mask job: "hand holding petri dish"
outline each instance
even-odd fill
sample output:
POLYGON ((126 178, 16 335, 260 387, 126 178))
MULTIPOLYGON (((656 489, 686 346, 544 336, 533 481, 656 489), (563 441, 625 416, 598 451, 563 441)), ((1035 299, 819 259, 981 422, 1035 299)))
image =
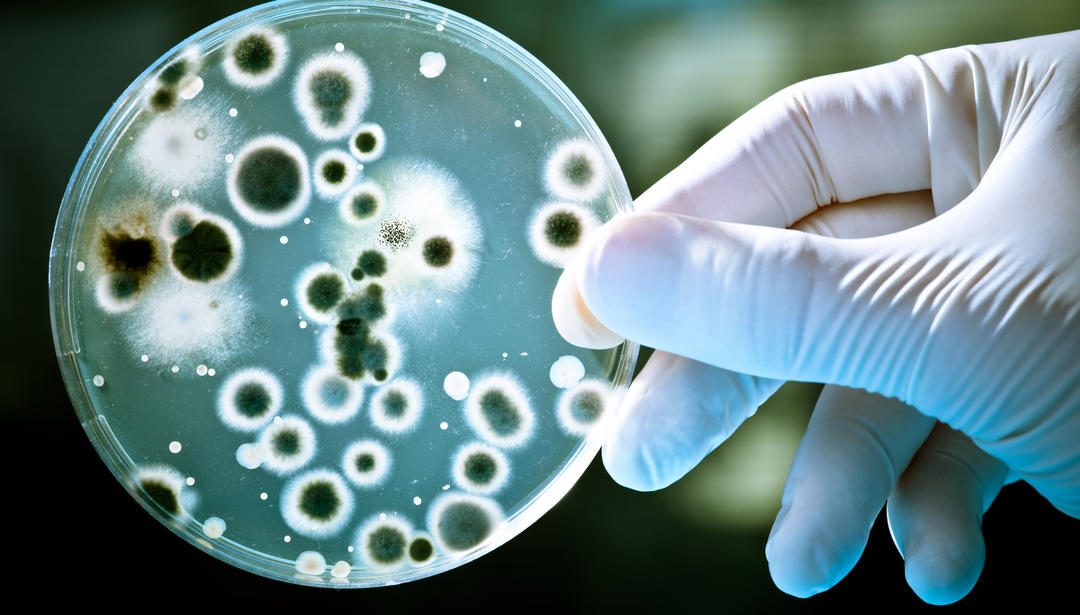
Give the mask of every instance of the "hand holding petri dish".
POLYGON ((63 375, 77 413, 102 459, 144 508, 185 539, 226 562, 271 578, 311 585, 365 587, 413 580, 448 570, 492 550, 534 522, 567 492, 599 449, 605 429, 629 381, 638 348, 630 343, 603 352, 582 350, 563 342, 551 319, 551 296, 560 272, 591 231, 631 205, 625 181, 601 133, 572 94, 540 63, 506 38, 461 15, 422 2, 288 2, 259 6, 209 26, 162 57, 123 93, 91 138, 65 193, 53 240, 50 285, 54 335, 63 375))

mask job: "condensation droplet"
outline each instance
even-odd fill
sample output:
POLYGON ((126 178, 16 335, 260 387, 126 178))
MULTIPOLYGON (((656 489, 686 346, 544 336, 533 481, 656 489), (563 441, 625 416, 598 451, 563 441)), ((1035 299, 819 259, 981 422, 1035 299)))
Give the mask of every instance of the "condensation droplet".
POLYGON ((215 539, 220 538, 224 533, 226 529, 226 524, 224 520, 218 517, 209 517, 202 525, 203 532, 208 538, 215 539))
POLYGON ((449 372, 444 379, 444 390, 448 396, 457 401, 462 401, 467 397, 470 385, 470 381, 466 375, 459 371, 449 372))
POLYGON ((447 62, 445 56, 440 52, 427 51, 423 53, 420 58, 420 72, 427 78, 435 78, 442 74, 446 67, 447 62))
POLYGON ((180 97, 186 100, 190 100, 197 96, 203 89, 204 83, 201 77, 195 76, 191 76, 186 78, 180 83, 179 92, 180 97))
POLYGON ((581 360, 571 355, 563 355, 550 366, 549 377, 552 383, 557 387, 563 389, 568 389, 578 384, 585 375, 585 367, 581 360))

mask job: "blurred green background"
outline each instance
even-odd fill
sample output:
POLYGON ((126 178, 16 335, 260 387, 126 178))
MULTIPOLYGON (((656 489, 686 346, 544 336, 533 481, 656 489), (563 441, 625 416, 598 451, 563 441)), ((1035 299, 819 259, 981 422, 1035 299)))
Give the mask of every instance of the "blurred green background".
MULTIPOLYGON (((438 577, 393 588, 347 592, 305 589, 263 580, 199 553, 145 515, 116 484, 83 435, 61 384, 49 334, 46 270, 51 228, 69 175, 84 145, 112 102, 141 71, 184 37, 252 3, 231 1, 208 3, 174 1, 28 4, 7 10, 0 27, 5 89, 0 99, 0 194, 8 239, 2 243, 4 349, 0 371, 6 490, 2 505, 9 563, 16 563, 16 592, 42 586, 119 601, 137 600, 142 587, 163 602, 194 606, 215 599, 241 598, 251 605, 307 603, 311 608, 440 608, 460 603, 474 609, 512 609, 531 603, 564 611, 710 608, 730 612, 818 612, 898 606, 908 609, 924 607, 907 587, 883 518, 875 525, 863 560, 837 588, 809 600, 796 600, 773 588, 763 550, 789 464, 821 386, 790 383, 707 461, 672 488, 643 495, 614 485, 597 460, 567 498, 530 529, 486 558, 438 577)), ((636 196, 740 114, 776 90, 807 77, 862 67, 947 47, 1025 37, 1080 28, 1080 2, 1073 0, 840 0, 825 2, 668 0, 523 1, 465 0, 441 3, 497 29, 539 58, 577 94, 608 139, 636 196)), ((1016 600, 1036 605, 1071 599, 1077 565, 1057 563, 1080 548, 1080 523, 1055 511, 1023 484, 1007 487, 986 517, 987 569, 972 594, 951 609, 978 610, 1016 600)))

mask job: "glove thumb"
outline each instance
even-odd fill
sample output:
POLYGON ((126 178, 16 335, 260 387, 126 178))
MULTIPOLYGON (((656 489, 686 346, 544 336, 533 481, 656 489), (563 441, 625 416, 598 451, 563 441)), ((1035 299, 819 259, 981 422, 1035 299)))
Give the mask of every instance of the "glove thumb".
POLYGON ((913 247, 921 236, 900 238, 900 234, 870 239, 834 239, 791 230, 712 221, 672 214, 647 212, 620 217, 601 228, 575 267, 577 287, 589 312, 607 329, 640 343, 734 371, 777 379, 839 383, 902 398, 910 368, 919 350, 920 339, 909 310, 893 309, 895 298, 927 271, 926 262, 913 247))

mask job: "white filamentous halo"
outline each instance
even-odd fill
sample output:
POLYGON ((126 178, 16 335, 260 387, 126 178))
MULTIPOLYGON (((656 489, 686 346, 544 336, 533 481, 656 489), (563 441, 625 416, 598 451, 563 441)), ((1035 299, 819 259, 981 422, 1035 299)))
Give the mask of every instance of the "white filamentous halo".
POLYGON ((334 365, 319 365, 306 372, 301 385, 301 398, 309 413, 321 422, 328 424, 335 424, 347 421, 357 414, 363 402, 363 389, 360 383, 342 376, 334 365), (343 387, 344 397, 338 404, 328 403, 321 389, 331 383, 343 387))
POLYGON ((331 275, 337 277, 342 285, 342 299, 348 297, 351 292, 351 287, 348 280, 343 274, 330 264, 325 262, 317 262, 307 267, 298 275, 294 288, 294 292, 298 305, 305 317, 316 323, 323 324, 333 323, 336 319, 334 308, 324 311, 317 309, 310 301, 308 297, 307 288, 315 279, 323 275, 331 275))
POLYGON ((441 495, 432 503, 428 510, 426 523, 428 530, 435 539, 440 550, 450 553, 461 553, 468 552, 484 544, 498 529, 504 518, 502 510, 496 501, 490 497, 454 492, 449 492, 441 495), (465 504, 473 506, 485 516, 490 526, 489 532, 476 543, 462 548, 448 543, 446 535, 440 522, 447 508, 457 504, 465 504))
POLYGON ((558 145, 548 159, 544 167, 544 179, 549 191, 560 199, 584 202, 591 201, 599 195, 605 185, 604 160, 593 144, 582 138, 573 138, 558 145), (580 184, 572 182, 565 174, 566 165, 575 158, 580 158, 588 167, 591 174, 586 182, 580 184))
POLYGON ((350 153, 360 162, 365 163, 374 161, 381 157, 386 148, 386 135, 384 130, 379 124, 368 122, 360 125, 353 131, 348 141, 350 153), (372 134, 375 140, 375 146, 370 152, 362 152, 356 144, 356 140, 359 135, 366 132, 372 134))
POLYGON ((230 38, 225 48, 223 66, 225 74, 229 81, 238 86, 250 89, 261 89, 271 84, 283 73, 289 54, 285 37, 274 30, 263 26, 255 26, 239 32, 230 38), (252 36, 262 36, 269 44, 273 54, 271 65, 264 71, 260 73, 251 73, 241 68, 236 62, 235 53, 238 43, 252 36))
POLYGON ((167 465, 160 464, 150 466, 140 467, 135 472, 134 478, 135 486, 146 491, 142 484, 147 481, 153 481, 161 484, 171 492, 177 501, 178 510, 177 517, 186 518, 189 514, 185 506, 184 479, 183 475, 172 467, 167 465))
POLYGON ((278 475, 286 475, 304 466, 315 456, 316 448, 316 441, 314 431, 308 422, 299 416, 290 415, 276 417, 260 434, 258 444, 264 454, 262 466, 278 475), (286 430, 293 430, 297 433, 299 442, 299 449, 296 453, 289 455, 282 455, 275 450, 273 442, 276 435, 286 430))
POLYGON ((489 374, 478 379, 471 385, 469 395, 465 402, 465 416, 469 425, 482 439, 495 446, 507 449, 516 448, 524 444, 531 438, 535 424, 535 416, 527 392, 516 376, 509 372, 489 374), (482 398, 491 391, 500 391, 517 410, 519 421, 517 429, 511 433, 501 434, 493 428, 481 405, 482 398))
POLYGON ((403 434, 415 429, 419 422, 423 409, 423 395, 419 386, 414 380, 402 377, 394 380, 380 387, 372 398, 370 406, 371 420, 375 427, 389 434, 403 434), (385 406, 386 399, 392 393, 400 393, 405 399, 405 408, 401 416, 396 417, 388 415, 385 406))
POLYGON ((348 522, 353 510, 353 494, 339 474, 328 469, 316 469, 304 473, 290 480, 283 490, 281 500, 281 510, 286 523, 296 532, 311 538, 322 538, 331 536, 339 532, 348 522), (312 518, 301 509, 301 499, 304 488, 319 482, 328 483, 339 500, 337 510, 327 519, 312 518))
POLYGON ((349 189, 339 203, 339 211, 343 220, 351 225, 360 226, 365 226, 383 218, 382 210, 386 209, 386 196, 381 187, 373 181, 367 180, 353 186, 349 189), (375 210, 370 216, 363 218, 357 217, 353 211, 352 204, 355 199, 365 192, 375 199, 375 210))
POLYGON ((265 369, 253 367, 239 370, 228 377, 218 393, 217 404, 218 416, 227 427, 236 431, 251 432, 262 427, 280 412, 284 399, 283 388, 278 378, 265 369), (266 392, 269 399, 266 410, 259 416, 248 416, 240 412, 236 406, 236 394, 246 384, 252 384, 262 387, 266 392))
POLYGON ((609 384, 597 379, 585 379, 575 386, 562 392, 556 403, 556 418, 561 428, 570 435, 581 436, 587 435, 595 426, 602 423, 610 413, 610 408, 612 404, 609 384), (599 397, 601 405, 600 415, 594 421, 584 421, 574 416, 573 403, 576 397, 586 393, 594 393, 599 397))
POLYGON ((312 57, 299 70, 293 94, 294 105, 311 133, 320 140, 340 139, 351 133, 358 120, 370 102, 371 86, 368 69, 360 58, 348 52, 330 52, 312 57), (351 88, 349 99, 342 108, 340 121, 333 125, 325 123, 320 110, 313 101, 310 89, 312 81, 317 75, 327 71, 336 72, 344 76, 351 88))
POLYGON ((509 476, 509 461, 505 454, 490 445, 480 442, 471 442, 459 448, 453 457, 451 464, 451 475, 456 485, 466 491, 482 495, 490 495, 500 490, 506 483, 509 476), (490 480, 485 483, 478 482, 469 477, 466 466, 469 458, 475 455, 485 455, 491 458, 495 466, 495 470, 490 480))
POLYGON ((238 213, 247 221, 257 227, 270 228, 281 227, 295 220, 306 209, 311 197, 308 161, 302 149, 293 141, 280 135, 272 134, 257 137, 247 142, 235 156, 235 162, 230 165, 228 170, 227 191, 231 203, 238 213), (297 161, 300 185, 296 197, 284 207, 277 211, 266 212, 247 202, 243 197, 237 184, 244 161, 252 152, 264 148, 270 148, 282 150, 297 161))
POLYGON ((100 276, 95 286, 95 299, 99 307, 108 314, 119 314, 131 310, 138 302, 142 293, 139 291, 134 293, 130 296, 122 298, 115 297, 112 292, 112 280, 114 276, 118 275, 118 272, 110 272, 100 276))
MULTIPOLYGON (((221 229, 225 234, 232 250, 232 258, 224 271, 216 277, 205 281, 189 280, 177 269, 172 259, 171 244, 168 259, 169 267, 174 275, 183 280, 198 284, 219 284, 230 280, 238 270, 243 262, 244 252, 244 245, 242 237, 236 226, 228 219, 219 215, 200 211, 198 216, 194 220, 195 226, 204 221, 211 223, 221 229)), ((182 238, 178 237, 170 242, 170 244, 182 238)))
POLYGON ((352 443, 345 451, 342 457, 342 468, 346 477, 355 485, 359 487, 371 487, 381 484, 387 477, 392 465, 391 457, 387 448, 376 440, 366 439, 352 443), (361 471, 356 467, 355 458, 363 454, 370 454, 374 461, 373 468, 368 471, 361 471))
POLYGON ((355 543, 359 552, 358 559, 364 564, 373 568, 386 570, 396 568, 409 561, 409 548, 413 533, 413 529, 407 521, 393 513, 378 513, 373 515, 361 525, 357 533, 355 543), (403 541, 401 557, 391 562, 384 562, 377 559, 370 553, 369 546, 371 535, 380 528, 389 528, 400 533, 403 541))
POLYGON ((599 220, 593 212, 583 206, 573 203, 556 201, 544 205, 537 209, 531 217, 527 225, 529 244, 536 258, 545 263, 554 267, 563 268, 570 262, 581 246, 585 244, 588 236, 601 226, 599 220), (574 216, 579 220, 581 227, 581 235, 575 244, 571 246, 560 246, 551 242, 546 233, 547 222, 550 217, 563 212, 568 213, 574 216))
POLYGON ((176 217, 185 216, 190 220, 192 227, 206 215, 200 206, 194 203, 186 201, 181 201, 169 207, 162 215, 162 220, 159 229, 159 233, 164 240, 171 243, 181 236, 175 232, 174 226, 176 217))
POLYGON ((324 152, 315 159, 311 169, 314 187, 319 196, 326 199, 332 199, 342 194, 352 186, 357 176, 357 165, 348 152, 340 149, 332 149, 324 152), (323 177, 322 168, 328 163, 334 161, 342 162, 345 170, 345 174, 342 180, 335 184, 330 182, 323 177))

